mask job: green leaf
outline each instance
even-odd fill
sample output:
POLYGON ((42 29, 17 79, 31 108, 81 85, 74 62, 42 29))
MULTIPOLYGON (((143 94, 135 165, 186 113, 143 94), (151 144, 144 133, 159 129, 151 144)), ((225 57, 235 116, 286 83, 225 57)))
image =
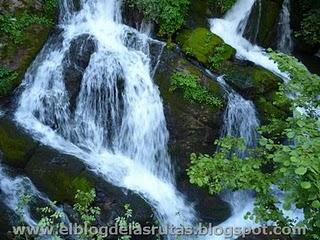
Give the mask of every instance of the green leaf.
POLYGON ((316 200, 312 202, 312 207, 315 208, 320 208, 320 201, 318 200, 316 200))
POLYGON ((306 182, 301 182, 301 187, 304 189, 310 189, 311 187, 311 183, 309 182, 304 181, 306 182))
POLYGON ((307 170, 305 167, 300 167, 296 169, 295 172, 297 174, 302 176, 306 174, 307 170))

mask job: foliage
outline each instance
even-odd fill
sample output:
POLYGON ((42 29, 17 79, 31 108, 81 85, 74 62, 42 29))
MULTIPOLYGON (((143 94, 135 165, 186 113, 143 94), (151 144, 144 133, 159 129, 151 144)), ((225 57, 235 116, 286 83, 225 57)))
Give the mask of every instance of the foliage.
POLYGON ((25 39, 25 33, 28 27, 34 24, 43 24, 47 25, 52 24, 51 20, 45 17, 39 16, 32 14, 27 13, 26 11, 21 14, 16 16, 11 14, 8 14, 0 15, 0 27, 2 30, 2 34, 4 34, 12 40, 16 44, 21 44, 25 39))
POLYGON ((320 20, 319 22, 320 16, 320 9, 315 9, 317 10, 312 10, 308 12, 304 15, 304 18, 301 23, 301 30, 295 35, 298 37, 302 37, 307 43, 312 45, 319 44, 320 44, 320 20))
POLYGON ((201 85, 197 76, 190 74, 180 72, 176 72, 171 78, 171 86, 170 91, 175 91, 179 89, 183 90, 184 98, 192 102, 209 105, 215 108, 217 107, 221 107, 222 104, 220 100, 216 97, 209 91, 203 86, 201 85))
POLYGON ((185 21, 185 16, 188 10, 189 0, 134 0, 129 0, 132 6, 136 7, 143 12, 144 16, 148 19, 155 22, 159 25, 159 34, 162 36, 168 36, 170 39, 173 34, 182 27, 185 21))
POLYGON ((18 73, 4 66, 0 65, 0 96, 3 96, 8 94, 14 87, 18 77, 18 73))
POLYGON ((260 132, 262 136, 256 149, 245 159, 239 159, 236 154, 229 153, 232 149, 239 146, 238 140, 228 138, 218 141, 219 151, 212 156, 195 154, 191 155, 192 165, 188 171, 191 181, 199 186, 208 188, 211 193, 218 193, 226 189, 235 190, 243 189, 256 191, 256 199, 254 211, 246 216, 259 221, 273 220, 280 225, 292 225, 294 221, 285 217, 282 209, 287 210, 295 206, 303 210, 306 219, 300 223, 308 229, 308 239, 319 239, 320 224, 320 123, 316 110, 319 106, 320 77, 312 74, 295 58, 283 54, 271 52, 270 57, 278 63, 280 70, 289 74, 291 80, 286 84, 282 84, 281 91, 283 95, 288 96, 294 116, 283 119, 274 119, 271 124, 263 127, 260 132), (269 136, 273 136, 274 124, 280 122, 284 127, 283 136, 292 144, 287 144, 269 136))
POLYGON ((218 10, 219 8, 219 12, 223 13, 222 14, 226 13, 229 9, 231 9, 234 4, 235 4, 236 0, 210 0, 210 4, 214 5, 218 10))
POLYGON ((16 212, 20 219, 19 218, 20 223, 23 223, 24 221, 25 210, 29 203, 31 203, 32 199, 33 198, 29 195, 24 193, 21 193, 19 197, 19 200, 16 208, 16 212))
POLYGON ((220 46, 216 48, 213 55, 209 57, 209 63, 212 67, 214 69, 218 69, 220 68, 222 63, 226 60, 226 53, 227 55, 230 48, 229 46, 224 44, 225 45, 220 46))
MULTIPOLYGON (((142 227, 140 225, 140 224, 132 220, 132 214, 133 212, 129 204, 125 204, 127 205, 124 205, 125 212, 123 216, 120 216, 115 219, 116 223, 120 228, 125 229, 133 228, 134 229, 142 227)), ((126 236, 122 236, 117 240, 130 240, 131 238, 131 236, 127 235, 126 236)))
POLYGON ((93 189, 88 192, 85 192, 78 190, 76 195, 75 198, 74 210, 80 215, 81 221, 89 226, 92 225, 101 212, 100 208, 92 206, 94 202, 96 195, 95 190, 93 189))

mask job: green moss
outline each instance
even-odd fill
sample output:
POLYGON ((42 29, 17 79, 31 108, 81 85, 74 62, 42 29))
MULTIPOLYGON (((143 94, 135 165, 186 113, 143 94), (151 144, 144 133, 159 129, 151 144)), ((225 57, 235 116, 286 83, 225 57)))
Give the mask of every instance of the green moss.
POLYGON ((221 55, 224 57, 223 61, 227 60, 233 57, 236 51, 231 47, 225 44, 222 39, 218 36, 212 33, 206 28, 198 28, 192 31, 185 31, 179 34, 176 40, 181 44, 183 52, 196 58, 199 62, 209 66, 209 58, 213 56, 217 53, 217 49, 221 48, 225 49, 221 55))
POLYGON ((84 176, 79 175, 75 175, 63 169, 55 169, 47 174, 46 178, 44 179, 49 195, 54 196, 56 201, 66 201, 69 203, 73 203, 77 190, 80 190, 86 192, 93 188, 94 184, 88 179, 84 176))
POLYGON ((0 26, 2 30, 0 34, 1 43, 0 50, 0 65, 2 65, 18 74, 13 78, 4 78, 0 76, 0 97, 3 97, 11 95, 14 89, 19 86, 25 72, 33 60, 44 44, 48 37, 50 31, 53 27, 55 21, 57 6, 57 0, 49 0, 44 3, 42 11, 31 8, 36 4, 35 1, 28 2, 23 9, 17 9, 13 14, 7 13, 0 17, 0 26))
POLYGON ((4 159, 3 159, 8 165, 19 168, 24 168, 26 164, 30 157, 30 155, 33 151, 35 147, 35 143, 28 138, 22 134, 18 133, 14 125, 7 122, 1 121, 0 124, 0 151, 3 153, 4 159))

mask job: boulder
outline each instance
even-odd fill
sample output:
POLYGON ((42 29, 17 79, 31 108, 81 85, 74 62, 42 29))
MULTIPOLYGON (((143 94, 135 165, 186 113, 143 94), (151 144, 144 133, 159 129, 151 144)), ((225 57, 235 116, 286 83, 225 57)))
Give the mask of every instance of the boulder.
POLYGON ((89 64, 91 56, 96 50, 96 43, 95 38, 87 34, 78 37, 71 42, 69 50, 66 55, 63 61, 64 70, 64 78, 66 89, 68 93, 70 100, 70 104, 71 108, 75 108, 76 100, 81 88, 81 84, 83 76, 85 70, 89 64))
POLYGON ((186 100, 183 96, 182 92, 176 91, 170 91, 170 86, 171 76, 177 71, 186 73, 190 73, 198 77, 202 85, 206 87, 209 91, 223 102, 223 94, 218 83, 209 77, 198 67, 189 62, 177 48, 173 49, 165 48, 160 60, 155 76, 155 80, 159 87, 161 95, 163 99, 168 128, 170 133, 169 148, 176 171, 178 187, 181 192, 185 193, 190 201, 195 203, 195 207, 200 213, 202 218, 208 221, 216 223, 221 222, 227 218, 229 213, 227 204, 223 202, 216 196, 211 196, 206 192, 190 184, 186 171, 190 164, 190 154, 194 152, 209 153, 213 153, 215 149, 213 145, 214 141, 219 138, 222 125, 223 108, 216 108, 203 104, 199 104, 186 100))

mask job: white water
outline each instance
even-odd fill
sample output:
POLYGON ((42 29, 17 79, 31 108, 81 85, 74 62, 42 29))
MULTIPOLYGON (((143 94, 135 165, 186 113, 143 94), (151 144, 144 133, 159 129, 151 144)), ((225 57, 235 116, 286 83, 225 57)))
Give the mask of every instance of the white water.
MULTIPOLYGON (((19 205, 20 197, 24 194, 30 194, 32 197, 37 196, 40 194, 36 189, 28 178, 24 177, 16 177, 14 178, 9 176, 5 173, 5 169, 0 165, 0 200, 4 202, 4 204, 14 212, 16 212, 19 205)), ((24 206, 23 210, 22 208, 23 219, 28 225, 32 226, 36 226, 36 220, 33 219, 30 212, 29 206, 24 206)))
POLYGON ((21 96, 15 116, 16 120, 44 144, 49 145, 63 152, 75 155, 108 181, 117 186, 129 189, 137 193, 147 200, 155 210, 161 223, 186 226, 194 223, 197 218, 192 206, 188 205, 181 194, 177 192, 167 150, 168 134, 161 100, 158 89, 153 82, 151 77, 153 70, 150 66, 149 41, 152 41, 147 35, 121 24, 120 1, 114 0, 81 0, 81 11, 74 13, 69 0, 62 0, 60 26, 63 30, 61 34, 61 42, 50 41, 45 47, 27 72, 24 82, 25 89, 21 96), (80 91, 74 113, 69 110, 69 98, 63 78, 63 60, 69 49, 72 40, 84 34, 89 34, 96 41, 96 51, 91 57, 89 65, 85 70, 83 77, 80 91), (122 84, 123 90, 118 86, 122 84))
POLYGON ((277 49, 282 52, 288 54, 292 53, 294 45, 292 37, 292 30, 290 24, 290 10, 291 6, 290 0, 284 0, 282 7, 282 11, 281 11, 278 29, 278 36, 277 49))
POLYGON ((225 42, 231 46, 236 49, 238 58, 248 60, 269 70, 280 76, 285 76, 278 68, 277 64, 274 61, 270 60, 264 49, 258 46, 251 43, 246 39, 243 36, 244 31, 249 17, 254 4, 256 0, 238 0, 234 6, 231 10, 227 12, 226 16, 222 19, 210 19, 211 31, 221 37, 225 42))
POLYGON ((17 176, 13 177, 8 174, 8 170, 4 166, 0 165, 0 200, 10 209, 17 214, 23 216, 17 216, 23 218, 24 222, 28 225, 33 227, 37 225, 37 219, 34 218, 31 211, 30 206, 31 203, 21 203, 21 197, 26 196, 30 197, 32 201, 40 201, 51 207, 56 211, 62 213, 62 218, 60 219, 66 223, 69 223, 68 217, 64 214, 62 209, 56 206, 45 196, 40 192, 37 189, 33 184, 30 179, 24 176, 17 176))
MULTIPOLYGON (((224 126, 222 132, 222 137, 227 136, 238 137, 244 139, 246 146, 247 149, 257 146, 258 136, 257 130, 260 124, 253 101, 246 100, 232 89, 225 81, 221 75, 217 80, 224 89, 228 99, 228 104, 224 114, 224 126)), ((251 228, 259 227, 259 225, 253 221, 244 219, 246 214, 253 211, 255 199, 252 192, 248 191, 238 191, 236 192, 227 192, 222 195, 223 199, 231 205, 232 211, 232 216, 219 226, 224 227, 236 226, 248 229, 251 228)), ((237 154, 242 158, 246 157, 248 154, 247 150, 237 152, 237 154)))

